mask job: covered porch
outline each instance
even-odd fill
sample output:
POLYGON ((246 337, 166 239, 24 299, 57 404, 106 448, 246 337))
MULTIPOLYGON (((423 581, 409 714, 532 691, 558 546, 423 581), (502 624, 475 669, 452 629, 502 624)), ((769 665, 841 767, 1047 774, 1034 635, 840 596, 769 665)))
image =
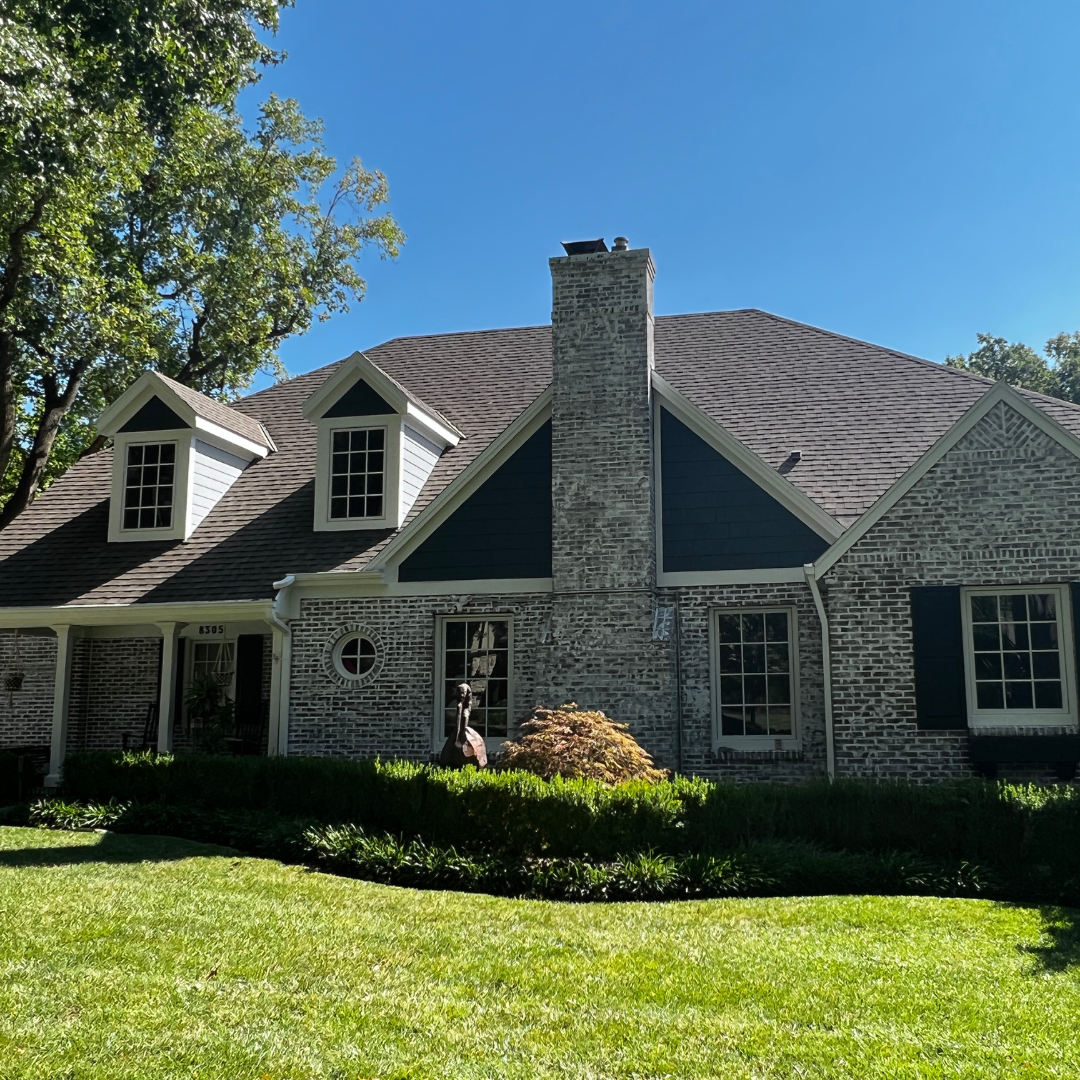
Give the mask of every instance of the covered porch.
POLYGON ((288 623, 279 617, 271 602, 230 601, 213 604, 70 606, 36 609, 0 609, 0 750, 48 761, 45 787, 59 784, 66 755, 75 749, 150 749, 165 753, 213 752, 281 755, 287 752, 287 712, 290 639, 288 623))

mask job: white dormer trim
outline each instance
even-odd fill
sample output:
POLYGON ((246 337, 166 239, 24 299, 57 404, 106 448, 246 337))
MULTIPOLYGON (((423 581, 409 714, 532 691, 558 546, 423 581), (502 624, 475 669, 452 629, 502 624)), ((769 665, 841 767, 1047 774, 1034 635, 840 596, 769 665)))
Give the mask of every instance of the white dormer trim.
POLYGON ((443 416, 424 405, 362 353, 356 352, 342 362, 336 371, 303 404, 303 415, 317 429, 317 448, 314 511, 315 531, 371 530, 398 529, 404 521, 438 458, 446 449, 457 445, 464 435, 443 416), (333 518, 330 514, 333 437, 335 432, 381 430, 385 433, 384 452, 383 516, 378 517, 333 518), (323 415, 361 379, 383 399, 394 412, 352 417, 323 415))
POLYGON ((146 372, 98 417, 98 432, 113 439, 113 456, 108 533, 108 542, 140 542, 158 540, 186 540, 247 466, 268 454, 273 445, 267 432, 265 445, 199 415, 184 397, 175 392, 169 380, 155 372, 146 372), (128 449, 137 444, 174 444, 175 448, 172 523, 168 528, 123 529, 123 507, 128 449), (120 431, 154 396, 158 398, 188 426, 164 430, 120 431))
POLYGON ((454 447, 464 436, 453 424, 435 410, 425 406, 382 370, 359 350, 343 361, 338 368, 304 403, 303 414, 308 421, 318 422, 325 411, 360 379, 368 383, 401 417, 409 419, 410 425, 446 447, 454 447))

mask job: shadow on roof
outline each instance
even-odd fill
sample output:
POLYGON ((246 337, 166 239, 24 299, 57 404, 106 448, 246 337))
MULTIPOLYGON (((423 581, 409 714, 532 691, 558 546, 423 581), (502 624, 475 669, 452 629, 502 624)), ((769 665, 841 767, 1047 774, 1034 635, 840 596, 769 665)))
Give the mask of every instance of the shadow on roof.
POLYGON ((177 540, 130 543, 108 543, 109 500, 106 498, 0 561, 0 606, 58 605, 72 602, 180 544, 177 540))
POLYGON ((312 528, 314 512, 314 480, 308 482, 193 560, 139 598, 135 603, 268 599, 274 595, 273 582, 291 573, 323 572, 334 569, 351 560, 391 534, 392 530, 317 532, 312 528))

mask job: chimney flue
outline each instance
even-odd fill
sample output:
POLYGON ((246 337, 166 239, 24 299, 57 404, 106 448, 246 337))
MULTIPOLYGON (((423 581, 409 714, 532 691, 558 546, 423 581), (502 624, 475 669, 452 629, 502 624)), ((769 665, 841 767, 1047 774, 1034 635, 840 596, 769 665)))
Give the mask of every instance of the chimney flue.
POLYGON ((613 251, 624 251, 628 250, 628 239, 622 236, 618 236, 614 238, 613 247, 613 251))

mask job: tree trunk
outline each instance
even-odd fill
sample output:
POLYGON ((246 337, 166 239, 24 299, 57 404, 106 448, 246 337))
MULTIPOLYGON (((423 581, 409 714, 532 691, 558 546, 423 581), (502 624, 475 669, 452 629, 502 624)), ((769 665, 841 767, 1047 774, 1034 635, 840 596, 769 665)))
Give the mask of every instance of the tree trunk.
POLYGON ((15 346, 15 337, 9 330, 2 330, 0 334, 0 484, 6 474, 8 464, 14 447, 16 414, 16 404, 13 377, 15 346))
POLYGON ((69 378, 63 393, 58 394, 47 386, 45 392, 45 408, 31 447, 26 457, 18 484, 0 512, 0 530, 5 527, 32 502, 40 487, 61 422, 73 404, 79 389, 85 365, 80 365, 69 378))

